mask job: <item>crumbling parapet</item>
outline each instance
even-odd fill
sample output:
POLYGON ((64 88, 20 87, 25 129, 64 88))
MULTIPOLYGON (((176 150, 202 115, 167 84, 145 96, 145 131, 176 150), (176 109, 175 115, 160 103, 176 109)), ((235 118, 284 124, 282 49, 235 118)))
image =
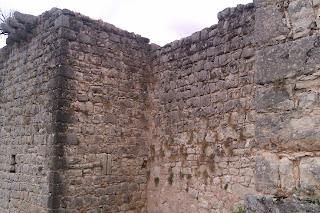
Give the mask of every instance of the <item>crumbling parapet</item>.
POLYGON ((7 18, 4 22, 0 24, 0 30, 1 28, 2 33, 8 35, 7 41, 7 44, 10 44, 16 42, 24 41, 29 39, 33 35, 33 31, 36 26, 38 22, 38 17, 32 15, 26 14, 21 13, 17 11, 15 11, 12 16, 7 18))

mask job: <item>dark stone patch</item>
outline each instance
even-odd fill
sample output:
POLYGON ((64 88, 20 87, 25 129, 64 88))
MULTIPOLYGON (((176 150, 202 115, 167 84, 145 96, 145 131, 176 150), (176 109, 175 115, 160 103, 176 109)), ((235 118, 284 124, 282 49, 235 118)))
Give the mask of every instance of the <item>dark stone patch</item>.
POLYGON ((284 199, 272 197, 269 197, 255 196, 250 195, 246 197, 245 204, 245 209, 246 213, 288 213, 301 212, 316 213, 320 212, 320 206, 318 202, 310 200, 306 200, 284 199))

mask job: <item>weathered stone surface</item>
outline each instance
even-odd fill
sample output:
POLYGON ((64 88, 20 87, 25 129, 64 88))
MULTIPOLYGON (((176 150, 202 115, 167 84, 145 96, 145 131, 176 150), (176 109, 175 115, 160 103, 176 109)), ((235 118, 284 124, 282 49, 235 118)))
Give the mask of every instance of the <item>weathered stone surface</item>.
POLYGON ((288 12, 292 26, 292 28, 293 38, 297 38, 309 35, 312 29, 312 24, 315 20, 315 16, 312 1, 311 1, 298 0, 290 2, 288 9, 288 12))
POLYGON ((319 113, 319 63, 320 47, 318 22, 319 2, 315 1, 255 0, 255 4, 241 5, 221 11, 218 24, 161 47, 150 44, 148 39, 119 29, 112 25, 66 10, 53 9, 37 17, 18 14, 5 25, 11 33, 8 46, 0 50, 0 212, 65 212, 206 212, 228 213, 237 209, 247 194, 263 194, 290 198, 281 202, 253 200, 252 212, 314 211, 318 206, 290 199, 294 197, 316 201, 318 183, 319 129, 320 124, 319 113))
POLYGON ((278 41, 284 40, 290 32, 290 28, 283 20, 283 16, 284 16, 283 12, 279 10, 277 6, 277 2, 281 2, 282 0, 273 1, 271 6, 265 1, 259 1, 254 2, 262 7, 257 7, 255 17, 256 20, 255 25, 255 39, 259 46, 268 43, 274 43, 278 41))
MULTIPOLYGON (((54 78, 56 72, 51 69, 57 67, 57 62, 55 59, 55 51, 59 51, 56 36, 41 33, 33 38, 33 42, 22 46, 18 48, 6 47, 0 50, 0 153, 0 212, 6 213, 13 212, 48 212, 49 192, 56 192, 58 188, 57 178, 51 180, 49 177, 53 168, 58 166, 57 160, 55 163, 51 162, 60 151, 60 150, 52 148, 54 132, 54 124, 52 110, 49 109, 54 99, 50 94, 50 90, 48 87, 48 80, 54 78), (43 43, 42 40, 48 40, 47 44, 43 43)), ((28 15, 25 16, 19 13, 15 13, 15 16, 9 21, 16 34, 20 30, 24 31, 28 29, 27 24, 34 24, 28 15)), ((45 30, 52 33, 52 28, 49 27, 45 30)), ((54 85, 52 88, 56 89, 58 85, 54 85)))
POLYGON ((318 29, 317 26, 318 19, 317 14, 318 9, 317 2, 308 1, 300 0, 291 1, 287 0, 278 0, 274 1, 264 0, 255 0, 255 5, 257 9, 256 16, 256 20, 255 33, 258 46, 273 45, 279 42, 284 42, 288 39, 295 39, 303 37, 308 36, 318 29))
POLYGON ((37 23, 38 19, 37 17, 29 14, 24 14, 17 11, 16 10, 13 14, 14 18, 19 22, 25 24, 31 25, 35 25, 37 23))
POLYGON ((65 15, 60 15, 55 21, 55 23, 54 23, 57 28, 60 27, 70 27, 69 17, 65 15))
POLYGON ((261 112, 272 111, 277 109, 284 110, 289 110, 293 108, 294 104, 289 98, 289 94, 287 90, 284 88, 269 88, 265 89, 259 89, 257 90, 257 94, 255 96, 255 108, 257 112, 261 112))
POLYGON ((300 171, 301 175, 300 180, 301 190, 308 194, 308 195, 315 196, 319 196, 320 194, 319 183, 320 185, 320 158, 318 157, 306 157, 301 160, 300 165, 300 171))
MULTIPOLYGON (((286 157, 284 157, 279 160, 279 170, 280 184, 280 188, 283 192, 284 193, 288 193, 287 195, 291 193, 296 189, 297 183, 297 182, 294 169, 294 162, 290 160, 286 157)), ((285 196, 285 194, 282 195, 285 196)))
POLYGON ((280 185, 279 164, 279 160, 277 156, 277 155, 269 153, 263 153, 262 155, 258 155, 256 158, 255 180, 255 186, 257 191, 259 192, 272 194, 276 193, 276 192, 280 185))
POLYGON ((256 73, 256 82, 259 84, 263 84, 273 82, 277 83, 277 81, 281 82, 281 80, 299 75, 311 73, 316 71, 316 61, 319 61, 319 55, 315 54, 319 51, 317 47, 315 49, 315 44, 319 37, 308 37, 299 40, 273 46, 265 48, 257 52, 256 65, 257 72, 256 73))
POLYGON ((276 7, 279 3, 280 5, 282 4, 287 1, 281 0, 255 0, 253 1, 256 8, 264 7, 269 6, 271 6, 276 7))
POLYGON ((259 143, 259 146, 266 148, 270 150, 275 149, 284 150, 307 151, 315 151, 320 150, 320 146, 318 142, 319 136, 318 130, 319 120, 319 115, 309 116, 300 117, 297 113, 295 117, 289 118, 291 117, 289 113, 283 114, 276 113, 274 114, 266 114, 257 116, 256 125, 256 137, 259 143))
POLYGON ((235 206, 246 193, 254 192, 254 184, 252 155, 244 156, 254 139, 254 130, 253 121, 245 118, 253 109, 252 101, 253 94, 253 64, 255 55, 254 40, 250 39, 253 34, 254 19, 253 14, 253 4, 226 9, 218 15, 220 21, 217 25, 188 37, 179 42, 166 45, 158 50, 153 61, 154 74, 156 79, 150 93, 154 94, 154 106, 157 110, 149 116, 154 124, 151 131, 162 133, 155 136, 151 143, 154 148, 154 156, 150 162, 151 167, 160 168, 160 172, 156 174, 151 173, 151 177, 148 183, 148 210, 159 209, 159 212, 177 212, 177 200, 181 200, 178 206, 180 212, 232 212, 235 206), (208 40, 201 39, 203 35, 209 34, 208 40), (154 184, 160 178, 159 185, 154 184))
POLYGON ((306 212, 315 213, 320 211, 320 206, 318 203, 314 203, 311 201, 303 201, 291 199, 282 199, 272 197, 252 196, 248 196, 245 201, 245 209, 246 213, 279 213, 306 212))

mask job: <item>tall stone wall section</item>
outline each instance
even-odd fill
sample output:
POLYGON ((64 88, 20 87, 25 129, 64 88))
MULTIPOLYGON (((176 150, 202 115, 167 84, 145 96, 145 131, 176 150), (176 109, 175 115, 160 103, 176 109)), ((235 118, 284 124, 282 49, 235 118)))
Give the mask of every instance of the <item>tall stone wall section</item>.
POLYGON ((256 85, 255 98, 256 122, 255 129, 257 144, 257 153, 255 170, 256 178, 256 190, 259 194, 289 199, 273 203, 272 199, 264 202, 261 197, 248 197, 248 212, 316 212, 320 211, 319 205, 313 205, 319 198, 319 137, 319 78, 320 49, 319 42, 319 28, 320 2, 315 0, 309 1, 296 0, 290 1, 269 1, 255 0, 256 14, 255 38, 256 42, 256 70, 255 81, 256 85), (297 198, 302 201, 293 202, 288 198, 297 198))
POLYGON ((59 196, 60 204, 57 209, 78 212, 145 212, 147 173, 147 141, 148 137, 146 133, 147 123, 145 113, 147 94, 147 83, 150 73, 150 66, 147 62, 147 53, 150 48, 148 44, 149 40, 121 30, 109 24, 95 21, 87 17, 65 10, 57 20, 61 25, 61 37, 66 41, 64 47, 66 51, 65 57, 68 63, 65 69, 65 77, 66 85, 62 96, 67 99, 68 105, 64 111, 65 117, 68 121, 61 136, 64 140, 63 155, 66 164, 60 174, 62 189, 59 196))
POLYGON ((3 48, 0 52, 0 212, 48 212, 52 205, 57 188, 56 181, 57 176, 54 172, 59 165, 59 160, 57 157, 58 149, 56 133, 58 132, 56 122, 58 117, 56 104, 60 85, 56 80, 60 71, 59 67, 62 61, 61 56, 61 41, 58 35, 58 29, 55 25, 56 14, 52 13, 45 13, 37 18, 37 27, 29 32, 33 36, 27 41, 22 41, 3 48))
POLYGON ((219 14, 219 23, 178 41, 173 42, 157 50, 153 61, 154 75, 149 88, 153 107, 151 114, 151 129, 153 138, 150 142, 150 179, 148 185, 148 212, 232 212, 246 194, 254 191, 254 152, 250 149, 255 146, 254 133, 255 112, 253 104, 255 63, 254 34, 254 27, 255 21, 253 4, 235 8, 227 9, 219 14))
POLYGON ((117 28, 109 24, 94 21, 89 18, 67 10, 52 9, 37 18, 36 27, 29 36, 21 40, 20 34, 9 34, 9 45, 1 50, 1 135, 0 212, 136 212, 146 212, 147 155, 148 151, 146 143, 148 136, 144 130, 147 126, 145 111, 148 94, 146 88, 150 73, 150 65, 147 61, 150 49, 149 40, 117 28))

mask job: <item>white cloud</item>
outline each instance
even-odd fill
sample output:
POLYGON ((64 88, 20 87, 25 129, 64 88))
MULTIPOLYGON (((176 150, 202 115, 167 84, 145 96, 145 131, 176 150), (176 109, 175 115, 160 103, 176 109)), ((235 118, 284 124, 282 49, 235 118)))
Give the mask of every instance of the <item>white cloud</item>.
MULTIPOLYGON (((51 9, 52 7, 65 8, 82 13, 95 19, 101 19, 114 25, 122 29, 142 35, 151 39, 151 42, 162 45, 174 40, 187 36, 194 32, 210 26, 217 22, 217 13, 225 8, 247 3, 252 2, 252 0, 196 0, 198 1, 190 0, 92 0, 88 1, 70 0, 27 0, 0 0, 0 8, 8 10, 11 9, 30 14, 38 15, 47 10, 51 9)), ((0 47, 4 45, 3 40, 0 39, 0 47)))

